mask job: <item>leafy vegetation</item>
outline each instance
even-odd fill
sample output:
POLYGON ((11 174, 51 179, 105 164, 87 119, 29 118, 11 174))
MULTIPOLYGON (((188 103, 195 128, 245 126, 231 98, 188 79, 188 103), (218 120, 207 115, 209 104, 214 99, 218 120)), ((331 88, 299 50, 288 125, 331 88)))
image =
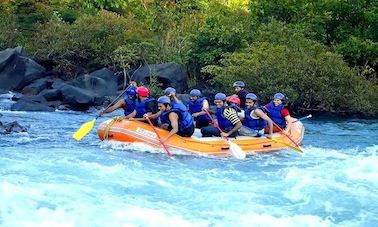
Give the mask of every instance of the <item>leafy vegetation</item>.
MULTIPOLYGON (((4 0, 0 2, 0 49, 21 45, 25 46, 30 54, 43 65, 59 71, 68 78, 75 77, 77 73, 83 69, 90 71, 102 67, 110 67, 126 78, 128 70, 137 68, 142 64, 152 64, 172 61, 182 64, 189 72, 190 80, 205 84, 230 93, 230 84, 237 79, 245 80, 250 91, 257 93, 262 100, 267 100, 277 91, 285 92, 290 97, 290 104, 294 109, 361 113, 368 115, 378 115, 378 22, 378 0, 348 0, 344 1, 332 0, 307 1, 279 0, 183 0, 177 1, 165 0, 4 0)), ((152 77, 151 82, 157 94, 160 91, 157 84, 152 77)))

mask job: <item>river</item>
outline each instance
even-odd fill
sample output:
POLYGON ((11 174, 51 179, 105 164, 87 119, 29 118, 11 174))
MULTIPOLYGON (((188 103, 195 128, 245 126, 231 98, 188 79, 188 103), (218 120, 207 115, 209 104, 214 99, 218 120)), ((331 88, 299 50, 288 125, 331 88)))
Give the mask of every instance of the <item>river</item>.
POLYGON ((288 150, 284 150, 276 153, 253 155, 244 160, 210 158, 191 155, 174 154, 174 159, 169 159, 162 149, 152 149, 144 145, 130 145, 114 142, 100 142, 96 133, 96 127, 108 117, 99 118, 93 131, 79 143, 71 138, 73 132, 83 123, 94 118, 94 113, 62 112, 45 113, 29 112, 12 112, 2 110, 0 120, 6 122, 17 120, 20 124, 28 127, 28 133, 0 135, 0 226, 279 226, 377 226, 378 219, 378 120, 362 120, 356 119, 342 120, 313 118, 304 121, 306 129, 303 145, 304 155, 288 150))

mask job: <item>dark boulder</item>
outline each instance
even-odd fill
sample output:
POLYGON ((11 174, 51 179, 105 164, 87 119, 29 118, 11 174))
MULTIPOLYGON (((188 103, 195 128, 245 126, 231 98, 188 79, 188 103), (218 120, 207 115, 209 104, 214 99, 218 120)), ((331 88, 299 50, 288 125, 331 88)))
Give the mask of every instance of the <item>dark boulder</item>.
POLYGON ((115 95, 117 92, 117 78, 115 77, 113 72, 106 68, 103 68, 103 69, 95 71, 89 74, 82 75, 71 81, 67 82, 67 84, 83 89, 87 90, 93 93, 98 96, 104 96, 115 95))
POLYGON ((88 110, 90 106, 97 106, 102 105, 105 99, 105 96, 112 96, 117 94, 117 79, 111 71, 105 68, 104 69, 98 70, 89 74, 83 75, 73 80, 66 83, 58 81, 53 83, 52 87, 60 92, 62 101, 65 104, 67 104, 75 110, 88 110))
POLYGON ((94 105, 95 101, 95 95, 93 92, 80 88, 70 85, 66 84, 59 89, 62 95, 62 100, 64 104, 67 104, 73 108, 71 109, 78 110, 82 110, 80 111, 88 110, 90 106, 94 105))
POLYGON ((0 52, 0 88, 8 90, 21 90, 21 89, 35 80, 47 76, 45 68, 26 56, 23 48, 18 47, 13 49, 9 48, 5 50, 0 52))
POLYGON ((33 82, 22 89, 22 93, 25 95, 36 95, 42 91, 42 90, 46 89, 51 86, 52 82, 48 79, 46 78, 42 78, 34 81, 33 82))
POLYGON ((27 128, 19 124, 18 122, 14 121, 6 124, 2 124, 4 123, 0 122, 0 134, 9 134, 14 132, 17 133, 22 132, 26 132, 27 130, 27 128))
POLYGON ((44 97, 47 101, 50 101, 61 100, 61 94, 60 90, 56 89, 47 89, 42 91, 38 94, 44 97))
POLYGON ((55 111, 55 108, 50 107, 42 103, 41 103, 26 99, 21 99, 15 103, 11 106, 11 110, 14 111, 30 111, 47 112, 51 112, 55 111))
POLYGON ((182 69, 181 65, 174 63, 165 63, 163 64, 158 64, 146 66, 143 67, 134 71, 132 79, 139 83, 148 84, 150 80, 150 75, 156 75, 158 82, 161 86, 163 88, 170 86, 175 88, 178 93, 183 93, 188 86, 187 83, 187 76, 186 72, 182 69))

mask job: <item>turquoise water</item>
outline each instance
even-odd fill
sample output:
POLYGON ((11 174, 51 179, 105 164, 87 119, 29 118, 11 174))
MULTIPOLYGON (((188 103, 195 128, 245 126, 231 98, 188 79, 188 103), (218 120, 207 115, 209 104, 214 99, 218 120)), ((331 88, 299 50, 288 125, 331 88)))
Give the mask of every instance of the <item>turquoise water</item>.
MULTIPOLYGON (((1 122, 16 120, 21 124, 29 126, 28 133, 0 135, 0 226, 278 226, 377 226, 378 220, 378 120, 351 120, 337 121, 313 119, 304 121, 306 128, 303 156, 287 149, 278 153, 249 156, 246 160, 218 159, 189 155, 176 154, 174 159, 169 159, 162 149, 153 149, 142 144, 130 145, 113 142, 99 142, 95 130, 81 141, 77 142, 71 139, 72 133, 83 123, 92 119, 94 115, 71 112, 35 113, 1 111, 1 122)), ((99 118, 96 125, 108 118, 99 118)))

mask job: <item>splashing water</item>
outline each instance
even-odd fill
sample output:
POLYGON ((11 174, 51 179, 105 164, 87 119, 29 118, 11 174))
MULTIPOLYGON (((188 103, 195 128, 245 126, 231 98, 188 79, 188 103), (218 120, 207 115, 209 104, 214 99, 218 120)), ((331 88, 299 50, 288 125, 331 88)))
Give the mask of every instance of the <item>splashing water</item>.
MULTIPOLYGON (((175 159, 169 159, 163 150, 142 144, 131 144, 99 141, 95 129, 79 143, 72 139, 72 133, 83 123, 91 119, 94 115, 71 112, 35 113, 2 111, 2 121, 17 120, 20 124, 29 126, 29 132, 0 136, 0 226, 278 226, 375 226, 378 221, 378 134, 378 120, 359 120, 339 121, 317 120, 305 121, 306 131, 303 147, 305 152, 302 156, 289 150, 268 154, 253 155, 244 160, 210 158, 174 151, 175 159)), ((105 119, 99 118, 97 125, 105 119)))

